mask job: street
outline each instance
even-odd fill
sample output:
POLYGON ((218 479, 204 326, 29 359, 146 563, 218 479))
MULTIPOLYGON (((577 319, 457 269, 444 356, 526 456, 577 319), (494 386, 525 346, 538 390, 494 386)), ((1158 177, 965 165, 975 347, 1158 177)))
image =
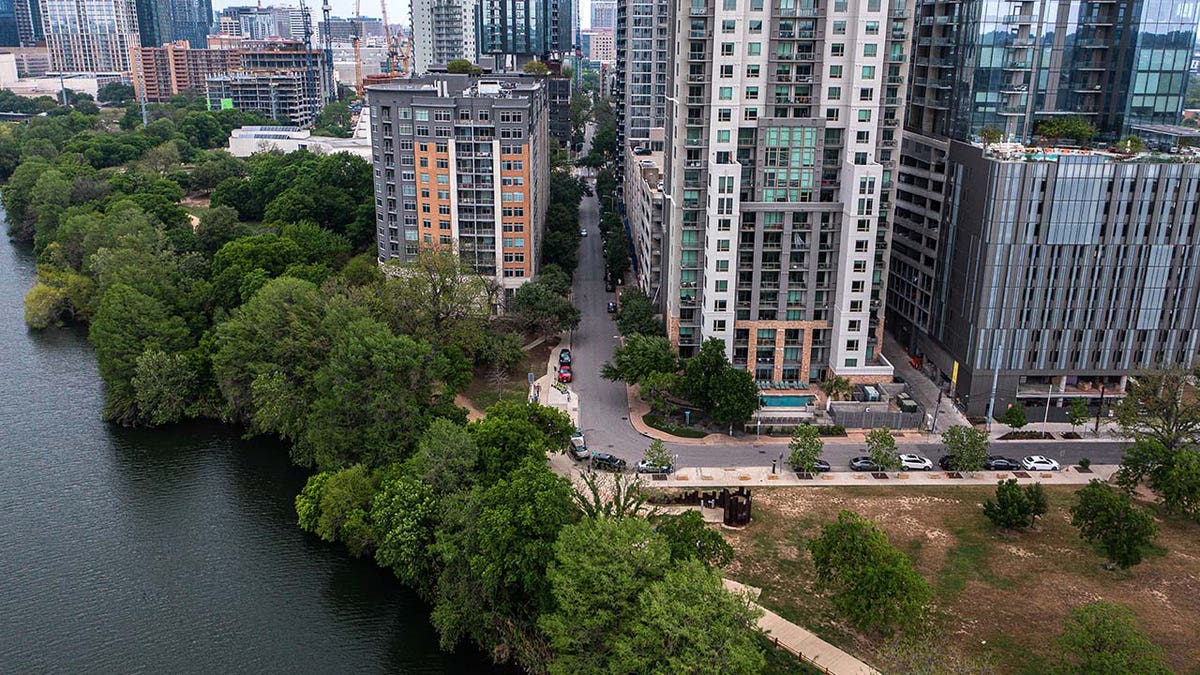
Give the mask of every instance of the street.
MULTIPOLYGON (((607 313, 607 303, 616 299, 615 294, 604 291, 604 264, 597 198, 584 196, 580 208, 580 227, 588 230, 588 236, 581 239, 578 268, 573 279, 573 302, 581 310, 581 322, 567 340, 572 351, 574 380, 571 386, 572 395, 579 396, 580 423, 590 450, 614 454, 633 465, 641 459, 651 440, 634 429, 630 422, 625 383, 602 380, 600 373, 602 364, 611 358, 613 347, 620 343, 614 316, 607 313)), ((769 465, 773 459, 787 458, 787 439, 765 438, 761 442, 720 444, 666 443, 667 451, 677 457, 677 466, 729 467, 769 465)), ((1096 464, 1119 464, 1125 443, 1117 441, 994 441, 991 447, 991 453, 1017 459, 1030 454, 1043 454, 1064 464, 1086 457, 1096 464)), ((828 439, 823 456, 835 470, 847 470, 850 458, 867 453, 862 445, 828 439)), ((945 451, 940 443, 901 438, 898 443, 904 451, 923 454, 936 461, 945 451)), ((589 123, 585 136, 585 150, 590 144, 595 126, 589 123)))

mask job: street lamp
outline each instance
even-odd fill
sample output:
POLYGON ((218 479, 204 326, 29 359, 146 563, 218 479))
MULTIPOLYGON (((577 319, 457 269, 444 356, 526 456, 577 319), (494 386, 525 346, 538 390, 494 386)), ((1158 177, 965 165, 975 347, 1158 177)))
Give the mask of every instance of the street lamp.
POLYGON ((1100 396, 1094 432, 1097 436, 1099 432, 1100 419, 1103 411, 1103 409, 1105 394, 1105 383, 1101 383, 1100 396))

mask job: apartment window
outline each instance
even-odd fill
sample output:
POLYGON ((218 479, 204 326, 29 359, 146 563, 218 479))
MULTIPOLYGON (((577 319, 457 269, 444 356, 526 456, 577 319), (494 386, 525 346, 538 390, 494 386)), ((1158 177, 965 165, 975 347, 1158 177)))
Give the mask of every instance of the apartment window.
POLYGON ((860 280, 855 280, 851 282, 851 292, 864 292, 864 281, 860 280))
POLYGON ((436 110, 435 113, 435 121, 451 121, 451 111, 447 110, 436 110))
POLYGON ((451 226, 450 221, 446 220, 439 220, 439 230, 450 230, 451 226))
POLYGON ((839 118, 839 110, 836 108, 827 108, 825 117, 829 121, 837 121, 839 118))
POLYGON ((876 57, 878 52, 878 45, 875 43, 867 43, 863 45, 863 57, 876 57))
POLYGON ((879 35, 879 27, 880 25, 878 21, 867 21, 865 24, 865 30, 867 35, 879 35))
POLYGON ((437 184, 445 185, 449 185, 449 176, 445 174, 440 174, 436 176, 437 184))
POLYGON ((734 43, 730 42, 726 42, 721 44, 721 56, 734 56, 734 43))
POLYGON ((858 359, 856 358, 846 358, 844 361, 845 367, 850 368, 857 367, 858 359))
POLYGON ((718 192, 721 194, 732 194, 734 189, 735 181, 733 176, 720 176, 718 179, 718 192))
POLYGON ((744 112, 744 121, 753 121, 757 120, 757 108, 747 108, 744 112))
POLYGON ((416 134, 422 136, 429 136, 429 129, 428 125, 417 125, 416 128, 416 134))
POLYGON ((415 119, 418 121, 429 121, 429 115, 428 110, 420 109, 415 110, 415 119))
POLYGON ((858 121, 861 122, 867 122, 871 121, 872 113, 871 109, 859 109, 857 113, 858 121))
POLYGON ((857 332, 861 330, 861 320, 849 320, 848 323, 848 332, 857 332))
POLYGON ((718 320, 713 320, 713 330, 716 332, 724 332, 726 329, 726 320, 722 319, 718 320))
MULTIPOLYGON (((736 31, 736 20, 724 20, 722 23, 722 33, 728 34, 736 31)), ((732 51, 733 43, 722 43, 722 55, 730 56, 734 53, 732 51), (725 52, 725 47, 727 44, 730 48, 729 54, 725 52)))
POLYGON ((849 304, 849 311, 854 312, 861 312, 863 308, 863 301, 859 300, 852 300, 849 304))
POLYGON ((728 280, 716 280, 714 284, 714 290, 717 292, 727 292, 728 288, 728 280))
POLYGON ((426 172, 422 172, 420 175, 420 182, 425 183, 430 182, 430 174, 426 172))
POLYGON ((856 152, 854 156, 854 164, 859 165, 864 165, 868 163, 868 152, 856 152))
POLYGON ((829 87, 827 94, 828 99, 832 101, 837 101, 841 99, 841 87, 829 87))
POLYGON ((750 7, 751 11, 763 11, 764 7, 764 3, 763 0, 750 0, 750 7))
POLYGON ((718 228, 717 228, 719 232, 726 232, 730 231, 731 227, 731 219, 726 218, 718 219, 718 228))
POLYGON ((860 88, 860 95, 859 100, 864 102, 868 102, 873 100, 873 88, 860 88))
POLYGON ((832 79, 841 79, 843 76, 843 66, 839 65, 830 65, 829 70, 829 77, 832 79))
POLYGON ((876 70, 875 66, 862 66, 862 78, 871 80, 875 79, 876 70))
POLYGON ((437 198, 440 200, 449 200, 450 196, 449 195, 449 190, 437 190, 437 198))
POLYGON ((834 35, 845 35, 847 26, 847 21, 843 20, 838 20, 833 22, 832 30, 834 35))
POLYGON ((719 151, 715 154, 717 155, 716 162, 718 164, 727 164, 731 163, 731 153, 728 151, 719 151))
POLYGON ((747 78, 756 78, 760 76, 760 64, 751 64, 747 66, 746 74, 747 78))
POLYGON ((729 260, 716 260, 716 272, 729 272, 729 260))
POLYGON ((748 55, 753 56, 757 56, 761 55, 761 43, 757 42, 748 43, 748 55))
POLYGON ((831 43, 831 56, 837 57, 844 56, 845 52, 845 43, 831 43))
POLYGON ((861 233, 865 233, 870 232, 871 228, 871 220, 868 218, 861 218, 857 220, 856 231, 861 233))
POLYGON ((732 97, 733 91, 732 87, 719 87, 719 100, 732 100, 733 96, 732 97))
POLYGON ((866 273, 866 260, 854 260, 853 263, 853 271, 857 273, 866 273))
POLYGON ((451 215, 451 210, 449 205, 445 204, 438 205, 438 211, 439 215, 451 215))
POLYGON ((870 132, 864 130, 862 131, 856 131, 856 143, 870 143, 870 132))
POLYGON ((727 300, 722 299, 720 300, 715 300, 713 307, 715 311, 727 311, 727 300))
POLYGON ((855 339, 851 340, 846 340, 846 350, 851 352, 858 351, 859 347, 859 341, 855 339))
POLYGON ((728 252, 730 249, 730 240, 726 239, 717 239, 717 252, 728 252))
POLYGON ((737 7, 737 0, 723 0, 723 9, 726 11, 736 11, 737 7))
POLYGON ((717 142, 722 143, 726 143, 730 142, 731 132, 728 130, 719 130, 717 134, 717 142))
POLYGON ((419 166, 423 168, 427 168, 428 166, 428 159, 425 157, 421 157, 419 161, 419 166))
POLYGON ((762 20, 753 20, 749 22, 749 32, 753 34, 757 34, 762 32, 762 20))
POLYGON ((429 199, 431 194, 430 190, 426 188, 422 188, 420 191, 420 196, 424 199, 429 199))
POLYGON ((745 96, 746 100, 757 100, 759 92, 759 87, 755 86, 746 87, 745 92, 745 96))
POLYGON ((732 78, 734 73, 734 65, 721 65, 720 68, 720 78, 732 78))
POLYGON ((868 240, 862 239, 855 241, 855 252, 866 253, 868 250, 869 243, 868 240))

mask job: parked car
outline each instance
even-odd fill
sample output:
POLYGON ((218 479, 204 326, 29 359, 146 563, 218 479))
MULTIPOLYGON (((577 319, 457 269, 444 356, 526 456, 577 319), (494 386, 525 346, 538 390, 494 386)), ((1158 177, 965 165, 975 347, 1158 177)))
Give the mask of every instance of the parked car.
POLYGON ((592 466, 596 469, 615 472, 622 472, 626 470, 627 466, 626 461, 607 453, 593 453, 592 458, 592 466))
MULTIPOLYGON (((826 461, 822 459, 817 459, 814 464, 815 471, 821 473, 831 471, 831 465, 826 461)), ((792 467, 794 471, 800 472, 804 469, 796 465, 792 467)))
POLYGON ((564 364, 559 367, 557 377, 558 382, 563 383, 568 383, 572 382, 572 371, 570 365, 564 364))
POLYGON ((612 281, 606 281, 605 286, 606 293, 607 292, 612 292, 615 290, 615 286, 612 281))
POLYGON ((617 306, 615 302, 607 302, 607 312, 610 314, 615 314, 617 310, 617 306))
POLYGON ((1021 463, 1022 467, 1028 471, 1058 471, 1060 467, 1057 461, 1041 455, 1025 456, 1021 463))
POLYGON ((590 452, 587 448, 582 434, 580 435, 571 437, 567 450, 570 457, 578 461, 586 460, 590 456, 590 452))
POLYGON ((636 469, 638 473, 655 474, 667 474, 673 472, 673 466, 669 463, 664 466, 650 464, 647 460, 637 462, 636 469))
POLYGON ((933 462, 928 458, 918 454, 906 453, 897 455, 902 470, 912 470, 929 471, 933 469, 933 462))
POLYGON ((865 471, 876 472, 882 469, 876 464, 870 456, 858 456, 860 457, 855 457, 850 460, 850 468, 854 471, 865 471))
POLYGON ((953 471, 953 459, 951 455, 942 455, 938 461, 938 465, 942 470, 949 471, 953 471))
POLYGON ((580 233, 582 237, 586 237, 588 236, 588 232, 586 228, 581 228, 580 233))
POLYGON ((565 348, 560 349, 559 356, 559 365, 568 365, 572 363, 572 355, 569 349, 565 348))
POLYGON ((1019 470, 1022 466, 1017 460, 1000 456, 988 456, 984 463, 985 470, 1002 471, 1019 470))

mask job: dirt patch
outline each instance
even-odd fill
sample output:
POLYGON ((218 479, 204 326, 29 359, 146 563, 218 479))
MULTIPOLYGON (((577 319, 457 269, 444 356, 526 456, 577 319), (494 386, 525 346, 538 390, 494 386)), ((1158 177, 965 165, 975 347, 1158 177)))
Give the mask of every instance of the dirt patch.
POLYGON ((528 395, 528 373, 533 373, 535 379, 539 378, 547 372, 547 364, 552 352, 556 351, 559 341, 557 337, 551 337, 526 351, 523 361, 509 373, 498 379, 492 372, 482 369, 475 372, 473 380, 458 398, 463 401, 458 403, 470 411, 475 410, 480 412, 500 400, 525 400, 528 395))
POLYGON ((1105 571, 1102 557, 1079 538, 1068 517, 1074 488, 1046 486, 1052 510, 1030 531, 998 532, 982 516, 980 504, 994 492, 990 488, 864 486, 841 488, 775 488, 755 491, 753 522, 742 531, 724 533, 737 554, 726 576, 763 589, 762 604, 868 661, 881 657, 879 637, 861 635, 845 626, 813 584, 813 569, 805 545, 843 509, 855 511, 877 523, 893 544, 910 556, 935 593, 934 632, 969 657, 993 662, 1001 673, 1046 673, 1059 659, 1054 641, 1070 609, 1101 598, 1128 606, 1137 614, 1139 626, 1165 651, 1171 665, 1183 673, 1200 661, 1200 634, 1193 627, 1200 623, 1200 525, 1160 516, 1158 550, 1128 574, 1105 571))

